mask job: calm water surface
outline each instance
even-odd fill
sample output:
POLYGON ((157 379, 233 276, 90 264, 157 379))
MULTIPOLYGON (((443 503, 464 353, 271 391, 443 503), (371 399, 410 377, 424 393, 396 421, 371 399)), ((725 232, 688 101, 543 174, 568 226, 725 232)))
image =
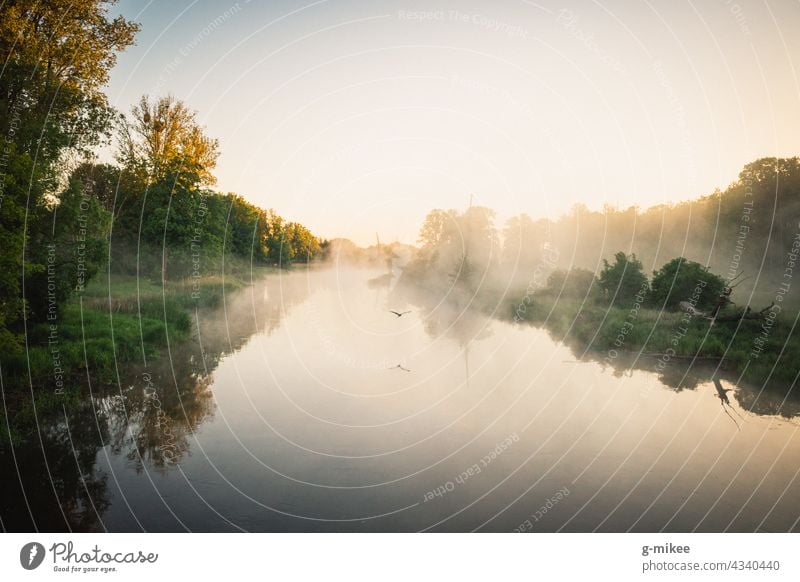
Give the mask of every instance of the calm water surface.
POLYGON ((800 440, 796 401, 724 380, 733 407, 730 414, 721 406, 709 371, 675 372, 678 381, 659 379, 654 362, 639 361, 635 370, 622 372, 578 356, 543 330, 492 319, 446 297, 409 301, 396 289, 369 281, 374 271, 330 269, 270 276, 227 298, 223 309, 196 313, 197 335, 158 361, 124 371, 119 385, 94 388, 82 409, 43 431, 46 466, 40 448, 15 451, 19 474, 2 477, 25 488, 26 500, 6 509, 6 529, 145 531, 514 531, 797 531, 800 514, 800 440), (399 319, 387 310, 412 311, 399 319))

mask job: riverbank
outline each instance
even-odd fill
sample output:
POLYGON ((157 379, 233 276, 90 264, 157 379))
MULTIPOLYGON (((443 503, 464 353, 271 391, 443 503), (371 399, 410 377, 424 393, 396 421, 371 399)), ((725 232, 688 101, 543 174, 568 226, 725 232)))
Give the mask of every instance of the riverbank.
POLYGON ((122 368, 159 358, 168 346, 177 346, 191 337, 195 309, 214 309, 221 305, 225 296, 247 286, 251 281, 278 270, 269 266, 255 269, 241 269, 226 277, 211 276, 162 282, 131 276, 103 273, 94 278, 83 292, 54 307, 48 321, 28 326, 27 345, 20 352, 2 355, 3 394, 7 424, 0 432, 0 446, 24 440, 34 432, 38 421, 79 405, 89 377, 94 391, 116 384, 122 368))
POLYGON ((608 307, 591 300, 558 297, 544 291, 533 295, 507 302, 507 317, 518 322, 526 322, 545 328, 557 339, 610 365, 620 366, 622 353, 640 353, 663 363, 662 368, 671 362, 700 360, 716 362, 729 371, 735 372, 745 381, 760 385, 790 386, 797 378, 800 366, 795 354, 800 353, 800 336, 791 332, 796 313, 783 312, 769 318, 719 321, 709 326, 709 320, 679 312, 663 311, 636 304, 627 309, 614 306, 608 307))

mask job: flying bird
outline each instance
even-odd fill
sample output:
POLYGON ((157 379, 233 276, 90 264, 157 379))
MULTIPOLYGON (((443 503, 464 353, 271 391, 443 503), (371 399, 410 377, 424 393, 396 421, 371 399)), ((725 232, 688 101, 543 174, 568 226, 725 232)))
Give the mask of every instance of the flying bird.
POLYGON ((404 367, 400 364, 397 364, 396 366, 388 368, 389 369, 399 369, 408 372, 412 371, 411 370, 404 367))
POLYGON ((391 314, 392 313, 395 314, 398 318, 401 317, 406 314, 411 313, 411 311, 398 312, 393 310, 389 310, 391 314))

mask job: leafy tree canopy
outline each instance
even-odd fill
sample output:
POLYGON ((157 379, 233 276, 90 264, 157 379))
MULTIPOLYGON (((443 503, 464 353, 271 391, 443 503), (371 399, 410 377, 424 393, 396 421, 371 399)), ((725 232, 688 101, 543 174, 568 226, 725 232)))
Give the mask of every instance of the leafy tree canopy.
POLYGON ((212 173, 219 154, 218 141, 205 135, 205 129, 196 121, 196 114, 183 102, 170 95, 152 99, 145 94, 132 108, 129 116, 122 116, 118 129, 119 147, 117 158, 124 169, 136 176, 146 185, 163 181, 171 176, 186 188, 216 183, 212 173))

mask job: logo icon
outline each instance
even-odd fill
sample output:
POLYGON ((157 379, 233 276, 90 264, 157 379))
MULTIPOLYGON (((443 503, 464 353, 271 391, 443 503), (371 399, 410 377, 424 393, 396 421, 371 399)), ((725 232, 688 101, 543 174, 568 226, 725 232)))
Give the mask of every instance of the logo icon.
POLYGON ((27 570, 33 570, 40 566, 45 557, 45 549, 42 544, 35 542, 30 542, 23 546, 20 552, 20 562, 23 568, 27 570))

